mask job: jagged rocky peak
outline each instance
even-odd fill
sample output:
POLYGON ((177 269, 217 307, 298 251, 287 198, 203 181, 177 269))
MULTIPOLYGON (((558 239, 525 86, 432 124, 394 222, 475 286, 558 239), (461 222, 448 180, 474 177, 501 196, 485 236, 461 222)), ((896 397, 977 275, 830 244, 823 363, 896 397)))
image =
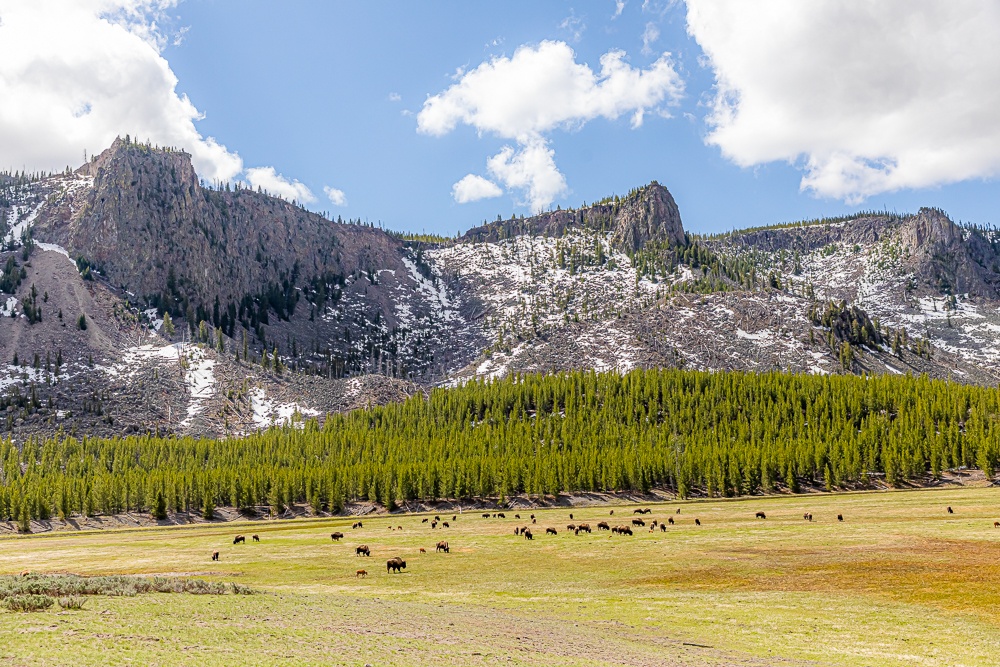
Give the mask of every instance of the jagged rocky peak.
POLYGON ((550 236, 561 236, 568 227, 594 229, 611 233, 612 245, 621 250, 638 250, 649 242, 684 243, 685 235, 677 205, 667 188, 654 181, 634 190, 624 197, 610 197, 593 205, 576 209, 566 209, 544 212, 532 217, 500 220, 469 230, 461 239, 466 241, 491 242, 523 234, 550 236))

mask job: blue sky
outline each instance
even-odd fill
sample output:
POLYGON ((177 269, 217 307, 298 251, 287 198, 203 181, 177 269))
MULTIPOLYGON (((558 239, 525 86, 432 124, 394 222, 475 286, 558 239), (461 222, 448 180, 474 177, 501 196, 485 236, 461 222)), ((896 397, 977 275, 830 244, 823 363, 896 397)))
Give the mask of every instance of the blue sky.
MULTIPOLYGON (((177 76, 173 95, 187 98, 202 118, 182 109, 198 136, 214 138, 242 168, 268 166, 314 198, 309 208, 347 217, 381 221, 387 228, 451 235, 499 215, 531 214, 527 190, 509 185, 486 161, 510 145, 515 152, 540 141, 565 183, 550 205, 575 206, 655 180, 668 187, 678 202, 686 229, 704 233, 875 208, 914 212, 921 206, 941 206, 957 220, 998 223, 997 150, 981 148, 998 142, 981 115, 995 100, 973 90, 994 77, 994 67, 978 73, 965 85, 941 83, 940 63, 905 54, 885 67, 879 53, 862 54, 858 62, 845 62, 845 42, 827 45, 821 37, 839 28, 820 12, 806 16, 819 32, 790 34, 781 22, 804 23, 792 10, 741 21, 740 8, 729 0, 654 3, 628 0, 619 13, 615 2, 378 3, 187 0, 181 3, 134 0, 90 0, 99 21, 118 21, 160 53, 159 76, 177 76), (628 68, 644 73, 667 61, 684 93, 647 107, 641 126, 633 127, 629 105, 616 117, 585 113, 518 139, 493 126, 460 121, 438 135, 418 131, 418 116, 427 100, 463 82, 456 70, 468 71, 548 42, 563 42, 575 53, 575 63, 599 72, 603 55, 624 50, 628 68), (458 204, 452 187, 468 174, 493 182, 502 195, 458 204), (925 75, 936 84, 900 90, 895 82, 925 75), (787 59, 802 61, 794 70, 776 55, 773 42, 784 39, 787 59), (942 99, 972 110, 963 118, 937 105, 942 99), (337 206, 324 193, 325 187, 344 193, 337 206), (730 106, 719 106, 717 76, 730 106), (719 123, 719 109, 736 110, 735 116, 719 123), (771 35, 756 42, 750 30, 771 35)), ((169 120, 129 116, 114 105, 136 104, 104 85, 107 101, 83 107, 92 117, 104 112, 110 120, 51 149, 12 148, 9 161, 41 168, 64 152, 78 155, 80 142, 95 144, 117 129, 162 143, 180 141, 169 120)), ((984 19, 963 11, 970 24, 947 38, 966 44, 984 19)), ((880 16, 864 15, 875 31, 912 5, 880 16)), ((8 0, 0 0, 0 31, 13 22, 8 0)), ((844 36, 857 33, 858 16, 847 16, 842 27, 844 36)), ((934 28, 937 20, 912 27, 911 40, 934 28)), ((481 95, 475 103, 480 112, 498 101, 481 95)), ((0 113, 0 164, 4 163, 4 121, 0 113)), ((210 145, 198 165, 216 159, 210 145)), ((122 45, 141 61, 140 46, 122 45)), ((150 86, 145 96, 167 94, 150 86)))

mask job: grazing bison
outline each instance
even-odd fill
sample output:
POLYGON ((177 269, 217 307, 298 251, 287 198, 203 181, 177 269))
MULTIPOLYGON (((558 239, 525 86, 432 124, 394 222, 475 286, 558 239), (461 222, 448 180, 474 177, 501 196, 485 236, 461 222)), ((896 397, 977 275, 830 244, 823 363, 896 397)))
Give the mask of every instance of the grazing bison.
POLYGON ((557 534, 557 530, 553 528, 549 527, 547 528, 546 529, 546 534, 558 535, 557 534))
POLYGON ((809 521, 811 522, 813 518, 812 514, 810 513, 805 513, 804 515, 804 519, 809 521))
POLYGON ((419 550, 420 553, 426 553, 426 549, 421 547, 419 550))
POLYGON ((598 531, 599 530, 610 530, 610 527, 608 523, 602 521, 597 524, 598 531))
POLYGON ((613 516, 614 514, 614 510, 612 509, 611 511, 610 509, 609 516, 613 516))
POLYGON ((573 520, 573 515, 571 512, 569 515, 570 520, 573 520))
POLYGON ((436 515, 434 518, 435 521, 440 521, 440 517, 436 515))
POLYGON ((529 529, 525 528, 523 531, 523 533, 525 537, 525 539, 530 540, 534 539, 533 538, 533 534, 529 529))
POLYGON ((950 514, 952 514, 954 513, 952 508, 949 505, 947 508, 947 512, 950 514))
POLYGON ((589 534, 591 531, 589 524, 580 524, 577 528, 578 531, 583 531, 589 534))
POLYGON ((352 529, 362 528, 363 526, 362 522, 361 521, 357 521, 352 525, 352 529))
POLYGON ((396 530, 402 531, 403 529, 403 527, 401 526, 397 526, 396 530))
POLYGON ((535 515, 533 514, 531 514, 530 517, 533 521, 535 519, 535 515))
POLYGON ((576 530, 576 528, 575 524, 570 524, 568 525, 567 526, 567 530, 574 531, 576 530))
POLYGON ((766 519, 766 515, 763 511, 760 511, 756 512, 755 518, 766 519))
POLYGON ((438 552, 443 551, 447 553, 450 553, 449 545, 447 541, 439 541, 436 546, 436 551, 438 552))
POLYGON ((697 517, 695 520, 695 524, 699 526, 701 525, 700 521, 697 517))
POLYGON ((626 526, 622 526, 620 527, 619 528, 619 534, 632 536, 633 532, 630 527, 626 526))
POLYGON ((244 543, 245 543, 245 536, 241 535, 237 535, 234 539, 234 540, 233 544, 244 543))
POLYGON ((212 560, 214 561, 218 561, 220 552, 218 551, 214 551, 212 556, 212 560))
POLYGON ((499 513, 496 515, 500 518, 505 518, 505 514, 503 513, 499 513))
POLYGON ((532 523, 535 524, 536 522, 536 520, 533 516, 532 518, 532 523))
POLYGON ((401 570, 406 568, 406 562, 398 557, 394 557, 387 561, 387 573, 394 571, 398 573, 402 571, 401 570))
POLYGON ((437 525, 438 522, 436 521, 432 521, 430 525, 432 529, 435 529, 437 525))
POLYGON ((356 571, 356 578, 359 577, 367 577, 367 573, 365 569, 360 569, 356 571))
POLYGON ((1000 521, 995 521, 994 523, 994 527, 996 528, 1000 528, 1000 521))
POLYGON ((457 519, 457 515, 453 515, 452 521, 456 521, 457 519))
POLYGON ((334 541, 338 541, 344 537, 344 534, 341 532, 335 532, 331 534, 331 539, 334 541))
POLYGON ((442 522, 442 526, 446 528, 449 528, 450 526, 448 522, 442 522))
POLYGON ((838 521, 842 522, 844 520, 842 514, 838 514, 837 517, 838 521))
POLYGON ((424 518, 421 523, 426 523, 430 520, 428 518, 424 518))
POLYGON ((252 540, 255 542, 260 542, 260 540, 259 535, 255 534, 252 536, 252 540))
POLYGON ((483 513, 482 516, 484 518, 490 518, 490 514, 488 513, 483 513))
POLYGON ((633 511, 634 514, 642 514, 643 512, 643 510, 638 508, 633 511))
POLYGON ((514 518, 519 519, 521 518, 519 514, 515 514, 514 518))
POLYGON ((366 556, 370 556, 370 548, 366 545, 361 545, 356 548, 356 556, 364 555, 366 556))
POLYGON ((668 522, 671 526, 672 525, 674 524, 674 520, 672 517, 668 517, 668 522))
POLYGON ((677 508, 675 514, 679 514, 681 513, 681 509, 679 508, 677 508))
POLYGON ((633 519, 632 521, 632 525, 635 526, 645 526, 645 522, 641 519, 633 519))
POLYGON ((661 523, 660 526, 661 533, 666 531, 666 524, 661 523))
POLYGON ((655 528, 658 524, 659 523, 658 520, 653 520, 651 526, 653 528, 655 528))

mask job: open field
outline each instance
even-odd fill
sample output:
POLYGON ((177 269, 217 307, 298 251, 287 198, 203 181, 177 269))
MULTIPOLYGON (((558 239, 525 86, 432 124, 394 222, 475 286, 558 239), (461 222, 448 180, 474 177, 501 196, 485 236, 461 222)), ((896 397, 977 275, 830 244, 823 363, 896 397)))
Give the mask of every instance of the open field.
POLYGON ((92 597, 82 612, 0 613, 0 665, 101 664, 216 664, 473 665, 511 664, 602 665, 834 665, 1000 664, 1000 527, 1000 493, 995 488, 710 500, 654 505, 644 521, 676 519, 665 533, 639 528, 631 538, 596 531, 596 522, 631 523, 633 507, 572 509, 536 511, 533 541, 514 535, 514 527, 531 523, 528 518, 482 518, 480 512, 462 514, 447 530, 420 523, 426 515, 398 515, 365 519, 363 529, 351 530, 352 518, 73 534, 0 540, 0 572, 167 573, 243 583, 265 592, 250 596, 143 595, 131 598, 92 597), (403 574, 386 574, 385 559, 399 555, 408 562, 403 574), (587 521, 595 532, 574 536, 565 525, 587 521), (446 538, 452 552, 435 554, 434 544, 446 538), (358 544, 370 545, 371 558, 354 556, 358 544), (237 531, 248 535, 248 544, 231 544, 237 531), (347 535, 339 544, 329 538, 335 529, 347 535), (354 578, 358 567, 370 572, 366 579, 354 578), (545 526, 558 529, 558 536, 544 535, 545 526), (213 550, 222 552, 219 563, 209 560, 213 550))

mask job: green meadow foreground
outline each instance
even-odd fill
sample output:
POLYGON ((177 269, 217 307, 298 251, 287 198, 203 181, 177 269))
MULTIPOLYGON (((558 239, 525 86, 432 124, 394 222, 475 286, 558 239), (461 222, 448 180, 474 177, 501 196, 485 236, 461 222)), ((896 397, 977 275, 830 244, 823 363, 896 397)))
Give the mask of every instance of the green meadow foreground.
POLYGON ((655 505, 631 538, 597 530, 597 522, 631 525, 634 506, 580 508, 536 511, 537 524, 531 525, 530 510, 505 510, 506 518, 483 518, 480 511, 464 513, 447 528, 432 529, 421 514, 366 518, 359 530, 347 519, 78 534, 0 540, 0 573, 169 574, 249 585, 261 594, 221 596, 153 593, 127 598, 92 596, 82 611, 0 612, 0 665, 104 664, 529 665, 764 665, 829 664, 842 665, 1000 665, 1000 540, 998 490, 971 489, 709 500, 655 505), (402 574, 386 574, 386 560, 395 555, 407 561, 402 574), (566 524, 589 523, 594 533, 574 535, 566 524), (676 520, 666 531, 648 532, 650 522, 676 520), (530 525, 534 540, 514 535, 514 528, 530 525), (372 557, 355 556, 356 545, 369 545, 372 557), (451 553, 434 552, 438 540, 448 540, 451 553), (233 545, 236 533, 246 534, 247 544, 233 545), (338 544, 329 537, 334 530, 346 533, 338 544))

